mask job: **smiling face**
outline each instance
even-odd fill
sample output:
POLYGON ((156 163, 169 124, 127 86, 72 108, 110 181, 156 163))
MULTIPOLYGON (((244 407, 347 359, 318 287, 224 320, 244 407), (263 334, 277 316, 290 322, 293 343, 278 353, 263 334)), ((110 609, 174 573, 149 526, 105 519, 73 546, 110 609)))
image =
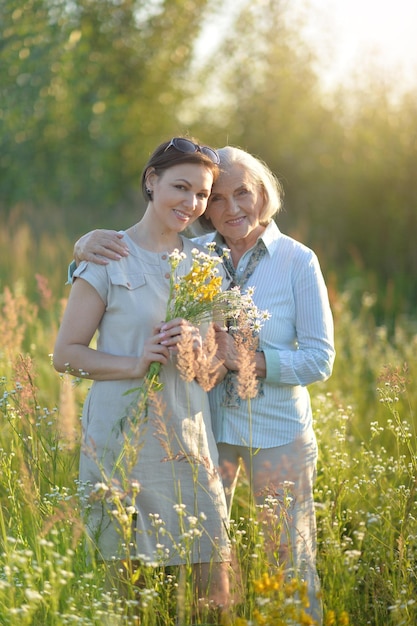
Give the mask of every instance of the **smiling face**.
POLYGON ((266 228, 260 221, 265 202, 261 187, 241 165, 235 163, 229 167, 227 172, 223 170, 213 187, 205 217, 211 220, 214 227, 224 238, 228 245, 243 244, 247 250, 251 247, 266 228))
POLYGON ((213 181, 213 173, 201 164, 183 163, 168 168, 159 175, 154 171, 149 173, 146 179, 147 185, 153 194, 151 203, 156 214, 156 218, 165 231, 181 232, 203 214, 206 209, 213 181))

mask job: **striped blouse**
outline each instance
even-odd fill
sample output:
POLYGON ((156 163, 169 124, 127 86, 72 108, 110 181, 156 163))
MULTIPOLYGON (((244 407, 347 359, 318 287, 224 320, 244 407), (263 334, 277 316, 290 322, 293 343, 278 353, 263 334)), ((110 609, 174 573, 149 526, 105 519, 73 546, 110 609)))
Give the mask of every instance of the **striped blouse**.
MULTIPOLYGON (((259 310, 267 309, 272 316, 261 328, 258 348, 264 352, 266 363, 266 377, 260 381, 258 396, 251 400, 250 407, 244 399, 239 403, 228 403, 225 380, 209 393, 214 432, 217 442, 261 448, 267 448, 288 444, 301 434, 312 428, 312 410, 307 386, 314 382, 327 379, 331 374, 335 355, 333 333, 333 321, 326 287, 317 257, 312 250, 280 232, 275 222, 271 221, 256 245, 266 245, 267 252, 260 260, 246 286, 255 288, 253 299, 259 310)), ((236 269, 237 279, 242 276, 253 248, 243 255, 236 269)), ((211 234, 195 240, 202 244, 213 239, 221 246, 226 247, 220 235, 211 234)))

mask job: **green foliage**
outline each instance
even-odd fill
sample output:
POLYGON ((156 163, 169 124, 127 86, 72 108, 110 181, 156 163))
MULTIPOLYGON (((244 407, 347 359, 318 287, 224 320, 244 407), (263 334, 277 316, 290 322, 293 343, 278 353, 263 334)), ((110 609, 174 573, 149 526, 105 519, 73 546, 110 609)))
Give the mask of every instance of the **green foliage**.
MULTIPOLYGON (((181 584, 176 569, 158 570, 144 566, 137 570, 130 561, 124 572, 124 599, 113 579, 121 574, 95 562, 85 541, 85 529, 79 506, 78 464, 81 408, 89 381, 73 386, 71 377, 57 375, 49 361, 62 310, 61 299, 67 295, 63 263, 57 261, 71 245, 65 238, 44 239, 42 247, 18 228, 11 239, 2 241, 0 260, 4 279, 0 292, 0 497, 0 616, 4 626, 58 626, 75 623, 91 626, 106 624, 175 625, 176 594, 180 585, 184 610, 189 611, 190 575, 181 584), (17 247, 24 251, 19 262, 20 278, 5 266, 5 258, 13 258, 17 247), (42 279, 30 288, 34 263, 41 270, 42 279), (139 594, 135 584, 140 576, 142 581, 139 594)), ((417 470, 416 423, 417 390, 412 382, 416 377, 416 329, 407 319, 397 320, 391 333, 374 320, 375 297, 368 293, 359 301, 355 289, 341 293, 332 288, 331 293, 336 326, 337 357, 332 378, 311 387, 319 454, 316 494, 319 540, 319 566, 323 587, 325 626, 413 626, 416 621, 417 470)), ((243 476, 234 501, 231 537, 235 556, 232 582, 236 597, 232 625, 309 624, 298 599, 305 593, 298 580, 288 583, 279 569, 271 572, 265 563, 265 530, 243 476)), ((130 530, 128 515, 115 490, 108 503, 130 530)))
POLYGON ((297 22, 289 20, 288 3, 283 0, 271 2, 259 1, 242 3, 219 51, 222 61, 219 67, 218 54, 207 61, 201 72, 201 81, 209 85, 209 97, 204 99, 197 93, 193 128, 197 131, 201 123, 200 106, 212 137, 218 145, 231 144, 239 145, 264 159, 282 181, 285 191, 285 209, 277 218, 280 227, 316 250, 326 274, 337 273, 341 289, 352 279, 360 278, 362 293, 372 291, 378 295, 378 320, 388 324, 401 312, 412 311, 417 294, 416 263, 416 247, 411 235, 416 229, 417 180, 414 175, 417 152, 416 136, 417 100, 413 91, 400 96, 378 74, 362 76, 330 97, 323 94, 315 69, 314 54, 301 39, 297 22))
POLYGON ((0 7, 0 212, 29 221, 35 232, 53 225, 58 214, 72 238, 96 226, 120 228, 131 223, 143 208, 138 189, 139 172, 154 145, 170 136, 187 132, 210 144, 237 144, 263 158, 283 181, 286 207, 278 219, 281 228, 317 250, 326 275, 338 274, 339 290, 355 279, 356 289, 377 294, 377 319, 391 328, 397 315, 412 311, 417 296, 416 251, 412 235, 416 229, 417 180, 415 176, 417 107, 415 92, 395 94, 395 75, 388 80, 377 72, 357 75, 357 79, 330 95, 323 93, 315 68, 315 54, 301 38, 299 24, 294 18, 288 0, 255 0, 226 4, 204 0, 73 0, 30 0, 17 6, 15 0, 4 0, 0 7), (202 62, 196 63, 195 45, 205 46, 199 37, 210 17, 222 23, 231 14, 230 24, 202 62))
POLYGON ((168 0, 151 3, 139 0, 75 0, 70 3, 60 0, 31 0, 16 8, 16 2, 5 0, 0 10, 2 42, 0 61, 2 148, 0 171, 1 202, 5 210, 22 200, 34 205, 54 203, 64 207, 79 206, 82 211, 88 205, 108 208, 130 198, 137 185, 139 170, 158 138, 170 134, 177 125, 176 110, 181 99, 184 74, 190 62, 193 44, 208 5, 207 0, 168 0))
MULTIPOLYGON (((337 356, 333 378, 311 388, 320 450, 317 488, 320 572, 322 576, 326 626, 339 625, 411 626, 416 623, 416 390, 410 382, 416 378, 416 247, 413 240, 417 217, 416 145, 417 101, 413 91, 396 98, 376 75, 342 89, 330 100, 323 95, 314 72, 314 56, 297 35, 297 25, 287 20, 287 2, 257 0, 242 4, 223 44, 203 67, 193 65, 193 49, 205 18, 220 5, 202 0, 73 0, 29 0, 23 3, 5 0, 0 4, 0 208, 4 225, 0 233, 0 359, 2 428, 0 438, 0 616, 6 626, 128 623, 129 605, 105 588, 106 568, 88 561, 78 502, 77 474, 79 417, 87 383, 75 386, 52 370, 50 358, 65 296, 66 269, 75 235, 93 226, 123 227, 138 218, 136 193, 139 170, 156 143, 185 129, 210 144, 238 144, 265 159, 282 180, 286 191, 286 210, 277 219, 281 227, 317 250, 328 280, 336 326, 337 356)), ((265 578, 263 540, 246 484, 240 484, 235 502, 232 534, 237 560, 237 585, 243 594, 236 608, 235 625, 264 624, 277 616, 274 595, 268 595, 275 578, 265 578)), ((141 624, 174 624, 175 572, 146 572, 144 578, 141 624)), ((131 607, 138 602, 130 579, 131 607)))

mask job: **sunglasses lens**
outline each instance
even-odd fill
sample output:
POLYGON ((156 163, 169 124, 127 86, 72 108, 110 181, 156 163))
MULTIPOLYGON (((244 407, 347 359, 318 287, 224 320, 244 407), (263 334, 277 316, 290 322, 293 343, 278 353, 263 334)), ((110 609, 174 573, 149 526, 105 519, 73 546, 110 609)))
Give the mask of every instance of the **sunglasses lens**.
POLYGON ((218 164, 220 163, 220 159, 218 153, 212 149, 206 146, 202 146, 201 148, 201 152, 210 158, 214 163, 218 164))
POLYGON ((193 153, 199 151, 209 158, 213 163, 218 164, 220 163, 220 158, 216 151, 206 146, 199 146, 190 140, 183 138, 177 138, 172 139, 170 143, 165 150, 166 150, 171 146, 183 153, 193 153))
POLYGON ((198 148, 197 147, 194 143, 187 139, 181 138, 174 138, 171 142, 172 145, 178 150, 184 153, 192 153, 196 152, 198 148))

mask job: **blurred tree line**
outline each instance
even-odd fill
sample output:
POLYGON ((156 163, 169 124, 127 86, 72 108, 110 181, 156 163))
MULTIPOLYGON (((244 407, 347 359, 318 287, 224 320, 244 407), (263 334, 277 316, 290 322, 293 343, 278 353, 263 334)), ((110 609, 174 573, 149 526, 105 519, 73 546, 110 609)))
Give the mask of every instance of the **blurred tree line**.
POLYGON ((382 298, 384 313, 413 312, 417 296, 417 247, 413 239, 417 228, 417 89, 397 94, 394 76, 388 82, 376 71, 326 97, 316 74, 314 51, 302 40, 297 23, 288 19, 289 0, 244 0, 233 4, 234 18, 219 42, 210 42, 208 55, 196 56, 202 30, 228 7, 216 0, 0 0, 0 208, 4 225, 16 219, 28 219, 36 228, 64 228, 71 238, 94 226, 123 228, 136 218, 138 209, 143 209, 138 182, 141 168, 155 144, 174 135, 187 133, 213 145, 237 144, 265 160, 282 181, 286 192, 285 209, 277 220, 282 229, 316 249, 329 280, 350 281, 359 299, 365 290, 376 292, 382 298))

